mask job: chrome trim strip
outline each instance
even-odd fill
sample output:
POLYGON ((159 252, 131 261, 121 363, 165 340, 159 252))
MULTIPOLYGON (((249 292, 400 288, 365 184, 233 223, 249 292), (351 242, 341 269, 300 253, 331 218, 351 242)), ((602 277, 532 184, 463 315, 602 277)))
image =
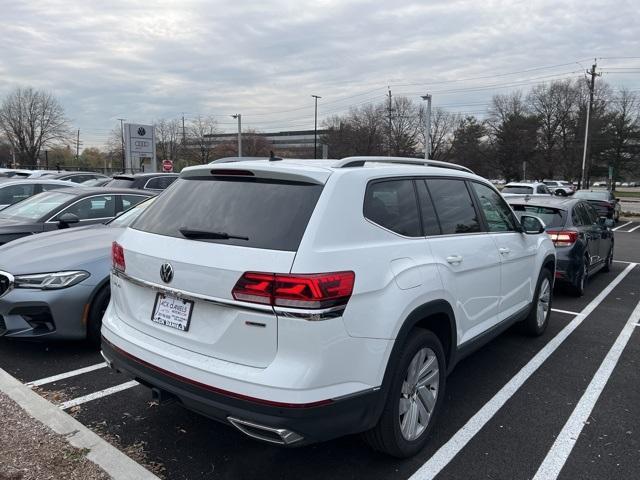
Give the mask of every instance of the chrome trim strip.
POLYGON ((346 306, 342 305, 340 306, 314 310, 310 309, 288 308, 289 307, 273 306, 276 315, 288 318, 304 319, 310 321, 318 321, 340 317, 344 313, 346 306))
POLYGON ((3 271, 0 271, 0 276, 5 276, 9 281, 9 285, 5 291, 0 294, 0 298, 3 297, 15 288, 15 278, 11 273, 3 271))
POLYGON ((202 301, 225 307, 243 309, 265 313, 274 314, 273 307, 266 305, 253 304, 232 300, 222 299, 185 291, 164 286, 144 280, 138 279, 116 269, 112 269, 112 274, 117 277, 141 287, 149 288, 154 291, 162 293, 166 293, 181 299, 196 301, 202 301))

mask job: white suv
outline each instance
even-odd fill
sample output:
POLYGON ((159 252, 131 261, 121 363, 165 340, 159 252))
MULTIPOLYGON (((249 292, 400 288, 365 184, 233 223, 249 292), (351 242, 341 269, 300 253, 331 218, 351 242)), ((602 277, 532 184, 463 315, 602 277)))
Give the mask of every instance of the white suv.
POLYGON ((522 216, 522 225, 491 183, 456 165, 411 159, 353 157, 336 161, 289 160, 271 159, 189 167, 114 244, 110 302, 103 321, 103 354, 108 364, 147 385, 158 399, 177 398, 184 406, 233 426, 253 438, 284 445, 302 445, 362 431, 373 448, 402 458, 422 449, 445 398, 446 376, 460 359, 517 321, 531 334, 541 335, 548 323, 555 266, 554 247, 537 217, 522 216))

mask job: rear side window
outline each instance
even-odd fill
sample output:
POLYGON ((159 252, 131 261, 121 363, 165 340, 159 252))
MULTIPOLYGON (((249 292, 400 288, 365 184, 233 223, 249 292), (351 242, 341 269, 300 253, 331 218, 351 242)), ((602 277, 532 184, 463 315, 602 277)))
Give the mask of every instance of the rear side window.
POLYGON ((132 188, 132 187, 134 183, 134 179, 124 178, 114 178, 114 179, 108 182, 105 186, 111 188, 132 188))
POLYGON ((202 238, 198 241, 276 250, 295 251, 298 247, 321 192, 322 186, 308 183, 279 181, 253 178, 194 177, 179 179, 168 189, 132 224, 132 228, 156 234, 180 238, 186 238, 180 230, 225 234, 244 238, 202 238))
POLYGON ((506 186, 502 189, 502 193, 519 194, 532 194, 533 192, 533 187, 525 186, 506 186))
POLYGON ((11 205, 27 198, 34 194, 34 190, 35 184, 24 184, 22 185, 13 185, 0 189, 0 205, 11 205))
POLYGON ((169 185, 175 181, 177 177, 173 176, 165 176, 161 177, 154 177, 147 181, 144 188, 147 189, 158 190, 162 190, 166 189, 169 185))
POLYGON ((464 181, 453 179, 428 179, 427 183, 440 223, 442 234, 449 234, 472 233, 481 231, 478 215, 475 209, 472 199, 464 181))
POLYGON ((364 210, 364 216, 375 223, 394 232, 405 236, 414 237, 422 236, 420 222, 420 217, 412 179, 402 179, 400 180, 379 181, 369 184, 365 195, 364 210))

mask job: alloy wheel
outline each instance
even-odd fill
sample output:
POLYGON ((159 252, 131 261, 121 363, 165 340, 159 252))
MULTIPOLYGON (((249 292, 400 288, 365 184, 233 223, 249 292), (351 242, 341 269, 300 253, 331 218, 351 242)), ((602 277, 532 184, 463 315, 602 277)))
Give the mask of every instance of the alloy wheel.
POLYGON ((434 351, 429 348, 422 348, 415 354, 408 367, 402 386, 399 404, 399 420, 401 432, 404 438, 409 441, 415 440, 423 434, 427 427, 437 402, 439 379, 439 363, 434 351))
POLYGON ((550 306, 551 294, 551 287, 548 278, 543 278, 540 288, 539 292, 537 310, 536 319, 538 327, 542 327, 546 320, 549 310, 550 306))

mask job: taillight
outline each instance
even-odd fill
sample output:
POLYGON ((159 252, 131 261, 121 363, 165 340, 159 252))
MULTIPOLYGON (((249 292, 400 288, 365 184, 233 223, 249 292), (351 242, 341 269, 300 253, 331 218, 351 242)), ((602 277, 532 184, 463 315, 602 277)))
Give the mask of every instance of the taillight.
POLYGON ((578 236, 578 232, 570 230, 549 230, 547 232, 553 242, 555 246, 570 246, 574 244, 577 240, 578 236))
POLYGON ((114 241, 112 244, 112 265, 114 269, 124 272, 126 267, 125 263, 124 250, 121 245, 114 241))
POLYGON ((352 271, 316 274, 279 274, 252 272, 246 272, 238 281, 232 291, 234 299, 247 302, 293 308, 320 309, 338 306, 347 304, 353 290, 355 275, 352 271))

